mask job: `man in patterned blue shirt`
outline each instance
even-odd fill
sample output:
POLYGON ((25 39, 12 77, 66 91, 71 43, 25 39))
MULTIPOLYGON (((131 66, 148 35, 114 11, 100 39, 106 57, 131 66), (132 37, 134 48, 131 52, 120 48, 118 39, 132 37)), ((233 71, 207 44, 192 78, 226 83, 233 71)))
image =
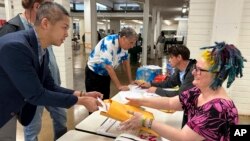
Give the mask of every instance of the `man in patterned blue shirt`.
POLYGON ((119 80, 114 70, 118 65, 122 63, 126 69, 127 75, 130 83, 134 82, 133 81, 131 75, 131 71, 130 64, 128 58, 128 49, 132 48, 134 46, 137 39, 137 35, 133 28, 127 27, 129 28, 123 28, 119 34, 115 34, 107 36, 100 41, 92 51, 90 55, 86 66, 85 73, 85 82, 86 90, 87 92, 95 90, 104 94, 104 99, 109 99, 110 91, 110 81, 111 79, 114 83, 117 89, 122 90, 129 90, 128 86, 126 85, 122 85, 119 80))

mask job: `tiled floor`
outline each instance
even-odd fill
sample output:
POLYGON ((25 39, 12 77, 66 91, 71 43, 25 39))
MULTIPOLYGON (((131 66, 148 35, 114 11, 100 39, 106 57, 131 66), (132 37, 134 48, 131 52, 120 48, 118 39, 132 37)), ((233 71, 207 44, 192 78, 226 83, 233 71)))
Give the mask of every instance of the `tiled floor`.
MULTIPOLYGON (((87 58, 88 56, 81 50, 77 50, 79 51, 73 51, 74 57, 74 89, 79 90, 85 90, 84 77, 84 70, 86 63, 87 58)), ((67 126, 68 124, 68 129, 74 129, 75 124, 76 124, 87 116, 88 112, 87 114, 83 106, 75 106, 69 109, 68 110, 68 121, 67 126)), ((45 109, 42 121, 42 129, 39 136, 39 141, 52 141, 53 139, 53 131, 52 122, 48 112, 45 109)), ((127 79, 126 76, 121 68, 118 68, 116 72, 119 78, 123 83, 127 83, 127 79)), ((17 141, 22 141, 24 140, 23 135, 23 131, 22 126, 18 124, 17 137, 17 141)), ((245 124, 250 124, 250 117, 248 116, 240 116, 240 123, 245 124)), ((157 59, 153 60, 148 60, 148 64, 153 64, 161 66, 162 64, 162 60, 160 59, 157 59)), ((135 78, 135 73, 136 69, 140 65, 136 64, 131 66, 132 74, 135 78)), ((115 88, 113 84, 111 84, 111 94, 112 96, 116 94, 118 92, 116 88, 115 88)))

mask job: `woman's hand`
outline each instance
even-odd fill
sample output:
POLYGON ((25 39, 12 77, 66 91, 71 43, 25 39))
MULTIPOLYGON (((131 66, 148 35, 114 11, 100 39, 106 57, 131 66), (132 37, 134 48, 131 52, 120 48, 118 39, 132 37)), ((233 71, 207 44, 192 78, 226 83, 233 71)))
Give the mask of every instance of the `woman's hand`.
POLYGON ((128 111, 129 114, 133 115, 132 117, 125 121, 121 123, 120 124, 120 129, 123 130, 128 130, 133 129, 131 130, 137 129, 143 126, 142 123, 143 125, 143 119, 145 122, 145 120, 142 114, 138 112, 134 112, 128 111))
POLYGON ((151 87, 146 91, 149 93, 155 93, 157 88, 158 87, 151 87))
POLYGON ((125 104, 134 106, 138 107, 142 106, 141 101, 141 99, 137 98, 127 98, 126 96, 126 98, 129 102, 125 104))
POLYGON ((150 83, 148 83, 144 81, 139 80, 135 80, 135 85, 136 83, 139 87, 143 88, 147 88, 151 87, 150 83))
POLYGON ((142 80, 136 80, 133 82, 137 85, 140 85, 141 84, 146 82, 142 80))

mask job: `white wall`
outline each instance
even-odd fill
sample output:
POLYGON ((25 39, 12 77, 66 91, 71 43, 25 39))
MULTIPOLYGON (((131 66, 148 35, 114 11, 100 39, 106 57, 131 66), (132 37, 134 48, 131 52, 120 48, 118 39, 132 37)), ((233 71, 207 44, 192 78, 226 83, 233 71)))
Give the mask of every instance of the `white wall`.
POLYGON ((6 19, 5 10, 5 8, 4 7, 0 7, 0 19, 6 19))
MULTIPOLYGON (((167 25, 163 23, 162 24, 161 30, 177 30, 178 26, 178 24, 175 24, 167 25)), ((157 37, 159 36, 158 34, 157 37)))
MULTIPOLYGON (((241 51, 244 57, 248 60, 250 60, 250 0, 208 0, 204 1, 198 0, 190 0, 190 8, 188 26, 188 31, 187 46, 191 49, 191 58, 196 58, 200 57, 200 53, 199 48, 205 46, 212 45, 214 41, 225 41, 230 43, 234 43, 241 51)), ((239 115, 250 115, 250 91, 249 87, 250 77, 250 63, 246 62, 243 74, 243 78, 237 78, 228 91, 229 95, 232 99, 238 109, 239 115)))
POLYGON ((201 47, 210 45, 212 35, 212 31, 214 14, 215 4, 215 0, 207 0, 203 1, 199 0, 190 0, 190 7, 188 23, 188 29, 187 42, 187 46, 191 50, 191 58, 195 58, 199 57, 201 52, 200 52, 199 48, 201 47))
POLYGON ((186 46, 187 36, 188 22, 187 20, 180 20, 178 23, 177 32, 177 36, 183 36, 184 38, 184 43, 186 46))
POLYGON ((217 0, 216 2, 214 14, 213 24, 212 37, 211 44, 212 44, 216 41, 223 41, 237 45, 239 38, 239 30, 241 18, 242 18, 241 15, 243 7, 243 1, 245 0, 236 0, 238 1, 232 0, 217 0))
POLYGON ((243 6, 242 16, 241 16, 239 32, 238 41, 238 46, 241 51, 243 55, 243 56, 249 61, 245 63, 244 62, 245 66, 243 73, 243 77, 239 79, 236 79, 236 80, 231 89, 230 94, 234 101, 236 105, 239 110, 239 113, 245 115, 250 115, 250 90, 249 86, 250 82, 250 37, 250 0, 245 0, 243 6))
POLYGON ((17 0, 13 0, 13 5, 14 7, 13 12, 13 16, 14 16, 18 14, 23 12, 24 10, 21 4, 21 1, 17 0))
POLYGON ((111 34, 113 30, 115 32, 113 33, 118 33, 121 29, 120 24, 120 20, 118 19, 114 19, 110 20, 110 30, 111 34))
POLYGON ((177 35, 184 36, 188 35, 187 34, 188 22, 187 20, 180 20, 178 23, 177 31, 177 35))
MULTIPOLYGON (((97 24, 97 29, 99 32, 99 29, 104 29, 102 30, 106 31, 106 25, 104 24, 97 24)), ((107 27, 108 27, 109 30, 110 28, 110 24, 109 23, 107 27)), ((107 34, 107 33, 106 32, 106 34, 107 34)))

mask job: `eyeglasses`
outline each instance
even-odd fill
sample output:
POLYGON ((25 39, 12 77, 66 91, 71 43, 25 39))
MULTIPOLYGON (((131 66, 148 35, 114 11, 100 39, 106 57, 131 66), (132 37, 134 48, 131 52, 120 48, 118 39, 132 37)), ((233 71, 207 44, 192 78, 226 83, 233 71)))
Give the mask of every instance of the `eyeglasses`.
POLYGON ((211 72, 208 70, 200 68, 195 65, 193 65, 193 69, 196 73, 200 75, 202 71, 203 72, 211 72))

